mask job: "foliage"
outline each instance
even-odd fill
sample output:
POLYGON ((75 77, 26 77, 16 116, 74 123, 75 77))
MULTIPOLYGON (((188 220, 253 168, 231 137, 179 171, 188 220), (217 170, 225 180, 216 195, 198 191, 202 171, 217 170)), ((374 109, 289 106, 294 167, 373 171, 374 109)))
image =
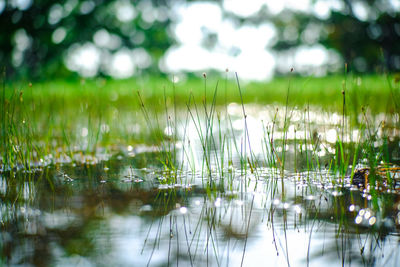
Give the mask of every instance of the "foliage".
POLYGON ((151 62, 137 67, 149 70, 156 70, 159 59, 167 48, 172 44, 172 40, 167 31, 170 21, 167 1, 162 0, 146 1, 148 0, 128 1, 117 0, 113 1, 95 0, 91 1, 63 0, 54 1, 46 0, 34 0, 30 1, 0 1, 0 21, 2 27, 0 39, 0 60, 2 67, 6 67, 8 75, 13 75, 17 73, 21 76, 38 77, 45 77, 51 75, 64 76, 68 74, 64 64, 71 51, 85 45, 95 47, 100 51, 99 73, 108 75, 107 68, 110 63, 110 56, 119 50, 124 49, 131 52, 135 49, 142 48, 139 52, 143 55, 143 49, 151 56, 151 62), (1 9, 1 2, 5 6, 1 9))
MULTIPOLYGON (((170 0, 114 0, 110 1, 98 0, 59 0, 55 1, 43 0, 27 0, 25 1, 0 1, 0 24, 4 25, 0 39, 0 57, 1 67, 5 67, 9 76, 34 78, 71 76, 70 70, 89 76, 99 74, 103 76, 113 75, 113 67, 112 60, 121 52, 133 60, 133 73, 140 74, 144 72, 159 72, 159 60, 176 41, 173 31, 174 11, 176 7, 191 0, 174 1, 170 0), (78 56, 81 48, 89 48, 98 55, 88 61, 95 66, 88 71, 72 61, 78 56)), ((280 68, 279 56, 289 59, 299 48, 324 47, 330 51, 331 61, 322 67, 331 72, 339 70, 346 62, 352 71, 373 73, 379 68, 391 71, 400 71, 400 46, 396 45, 400 40, 400 13, 394 1, 380 0, 357 1, 342 0, 332 1, 314 0, 308 9, 301 10, 288 7, 275 15, 264 5, 256 14, 245 17, 223 10, 224 17, 232 21, 235 25, 271 23, 275 26, 276 36, 270 47, 266 48, 275 51, 278 56, 277 65, 277 72, 288 72, 288 67, 280 68), (321 5, 326 12, 321 13, 316 11, 321 5)), ((211 49, 218 41, 218 33, 209 32, 205 30, 203 46, 211 49)), ((217 2, 224 10, 224 1, 218 0, 217 2)))
MULTIPOLYGON (((277 27, 278 33, 277 41, 272 48, 278 51, 284 52, 300 46, 312 46, 319 43, 328 49, 332 49, 340 54, 344 61, 349 64, 351 69, 360 72, 372 72, 376 71, 376 67, 383 67, 391 71, 400 71, 400 47, 395 44, 400 42, 400 12, 395 10, 391 4, 383 0, 359 1, 352 1, 342 0, 340 9, 332 9, 327 17, 321 17, 308 11, 307 12, 293 11, 286 10, 281 16, 275 16, 271 19, 277 27), (366 15, 357 14, 356 10, 361 9, 366 15)), ((324 2, 320 0, 314 2, 324 2)))

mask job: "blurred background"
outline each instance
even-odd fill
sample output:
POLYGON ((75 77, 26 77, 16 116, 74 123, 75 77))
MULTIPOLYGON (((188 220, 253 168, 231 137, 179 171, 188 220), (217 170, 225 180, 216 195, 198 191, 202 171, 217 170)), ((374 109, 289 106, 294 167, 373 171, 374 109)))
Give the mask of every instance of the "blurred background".
POLYGON ((275 76, 287 74, 293 66, 298 74, 319 76, 342 71, 344 63, 348 63, 351 70, 357 73, 395 72, 400 70, 400 0, 253 0, 249 1, 235 0, 206 1, 160 0, 116 0, 112 1, 96 0, 41 0, 0 0, 0 65, 11 79, 25 78, 46 80, 56 78, 104 76, 102 77, 125 78, 144 75, 174 74, 187 75, 210 71, 223 72, 227 69, 238 72, 242 79, 257 80, 267 80, 275 76))

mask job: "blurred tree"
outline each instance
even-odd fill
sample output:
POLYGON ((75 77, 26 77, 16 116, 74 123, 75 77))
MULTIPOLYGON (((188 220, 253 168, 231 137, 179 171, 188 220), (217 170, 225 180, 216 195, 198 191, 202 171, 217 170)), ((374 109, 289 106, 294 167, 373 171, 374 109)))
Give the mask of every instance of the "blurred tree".
POLYGON ((329 49, 333 49, 338 52, 345 62, 349 64, 351 69, 357 72, 373 72, 377 70, 376 68, 383 67, 390 71, 400 71, 400 10, 395 7, 394 1, 382 0, 339 0, 335 1, 317 0, 313 0, 314 7, 321 3, 329 6, 329 3, 336 3, 336 6, 330 8, 328 14, 324 15, 319 14, 313 10, 305 12, 290 10, 286 10, 279 16, 269 17, 277 27, 278 33, 278 37, 276 42, 272 48, 279 52, 290 50, 303 45, 310 46, 317 44, 321 44, 329 49))
POLYGON ((158 71, 158 61, 165 51, 174 42, 166 30, 170 24, 169 0, 116 0, 112 1, 96 0, 87 0, 83 1, 75 0, 0 0, 0 23, 1 27, 0 44, 0 67, 5 67, 9 76, 19 77, 24 76, 31 78, 45 77, 50 75, 65 76, 69 73, 65 65, 81 74, 90 76, 99 73, 103 75, 109 75, 111 70, 110 66, 118 51, 125 51, 121 59, 131 58, 133 63, 131 72, 137 70, 158 71), (85 64, 88 69, 83 69, 76 65, 73 60, 86 60, 85 64), (87 48, 86 57, 83 57, 83 48, 87 48))
MULTIPOLYGON (((141 71, 158 72, 159 61, 169 47, 175 43, 174 34, 169 32, 173 21, 172 0, 55 0, 0 0, 0 25, 2 25, 0 39, 0 67, 5 66, 10 76, 45 77, 50 75, 65 76, 72 70, 86 76, 101 75, 111 75, 125 77, 141 71), (122 64, 127 72, 115 73, 122 64)), ((391 71, 400 71, 400 5, 394 0, 311 0, 313 4, 309 10, 285 9, 278 14, 272 14, 265 5, 256 14, 249 17, 241 17, 226 11, 224 15, 237 23, 256 24, 271 22, 275 25, 277 33, 276 39, 271 48, 280 56, 293 55, 297 48, 319 45, 336 52, 344 61, 350 64, 350 68, 358 72, 374 72, 377 66, 383 66, 391 71), (325 12, 317 12, 321 7, 325 12)), ((212 49, 218 41, 218 33, 205 32, 204 46, 212 49)), ((223 0, 212 0, 222 5, 223 0)))

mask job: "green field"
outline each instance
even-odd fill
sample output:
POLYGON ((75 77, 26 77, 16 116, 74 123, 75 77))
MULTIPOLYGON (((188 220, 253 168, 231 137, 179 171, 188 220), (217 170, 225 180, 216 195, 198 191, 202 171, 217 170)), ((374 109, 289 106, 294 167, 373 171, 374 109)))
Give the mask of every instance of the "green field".
MULTIPOLYGON (((167 78, 152 77, 123 80, 113 80, 100 78, 94 79, 70 80, 56 80, 34 83, 29 87, 30 82, 15 82, 7 81, 5 85, 8 97, 15 89, 16 93, 23 92, 24 101, 39 101, 44 106, 49 98, 56 103, 63 103, 71 106, 84 102, 89 98, 93 101, 99 101, 103 105, 111 105, 121 107, 134 106, 138 103, 137 93, 139 92, 146 101, 163 104, 165 95, 170 100, 175 99, 178 105, 185 105, 191 93, 197 101, 201 101, 204 97, 206 86, 207 98, 211 100, 216 90, 217 105, 224 105, 231 102, 241 102, 234 74, 229 73, 226 77, 193 78, 173 83, 167 78)), ((285 103, 289 86, 289 105, 296 105, 303 106, 308 104, 324 107, 329 110, 341 109, 343 100, 342 91, 346 90, 346 100, 350 108, 368 107, 375 112, 392 112, 399 100, 399 86, 398 75, 379 75, 359 76, 350 74, 322 77, 288 77, 276 78, 268 82, 252 82, 240 81, 242 89, 244 103, 266 104, 279 103, 285 103)))

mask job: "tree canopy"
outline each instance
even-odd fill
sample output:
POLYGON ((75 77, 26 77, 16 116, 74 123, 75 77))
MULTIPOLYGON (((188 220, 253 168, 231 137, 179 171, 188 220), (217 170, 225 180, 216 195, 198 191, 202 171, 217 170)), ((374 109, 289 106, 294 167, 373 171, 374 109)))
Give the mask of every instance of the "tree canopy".
MULTIPOLYGON (((382 0, 354 1, 343 0, 339 1, 339 8, 334 9, 326 16, 321 17, 317 15, 291 11, 282 16, 276 16, 272 18, 278 30, 278 40, 273 47, 276 51, 286 51, 304 45, 313 45, 318 43, 329 49, 337 51, 346 63, 350 64, 353 70, 359 72, 375 72, 376 68, 384 66, 388 71, 400 71, 400 23, 400 10, 396 10, 390 1, 382 0), (292 30, 292 36, 288 36, 287 32, 288 28, 292 30)), ((323 0, 313 1, 318 2, 323 0)))
MULTIPOLYGON (((22 0, 20 1, 0 1, 0 25, 2 25, 2 33, 0 37, 0 61, 10 75, 16 74, 34 77, 53 75, 62 76, 67 74, 68 57, 71 56, 71 51, 76 50, 83 46, 92 47, 100 52, 99 65, 94 71, 104 75, 110 75, 109 63, 110 55, 124 49, 139 59, 136 68, 151 71, 158 70, 157 61, 168 47, 172 44, 173 40, 167 30, 170 22, 168 2, 163 0, 138 0, 134 1, 122 0, 107 1, 101 0, 88 0, 84 1, 72 0, 22 0)), ((68 68, 78 70, 79 66, 75 66, 71 63, 68 68)))

